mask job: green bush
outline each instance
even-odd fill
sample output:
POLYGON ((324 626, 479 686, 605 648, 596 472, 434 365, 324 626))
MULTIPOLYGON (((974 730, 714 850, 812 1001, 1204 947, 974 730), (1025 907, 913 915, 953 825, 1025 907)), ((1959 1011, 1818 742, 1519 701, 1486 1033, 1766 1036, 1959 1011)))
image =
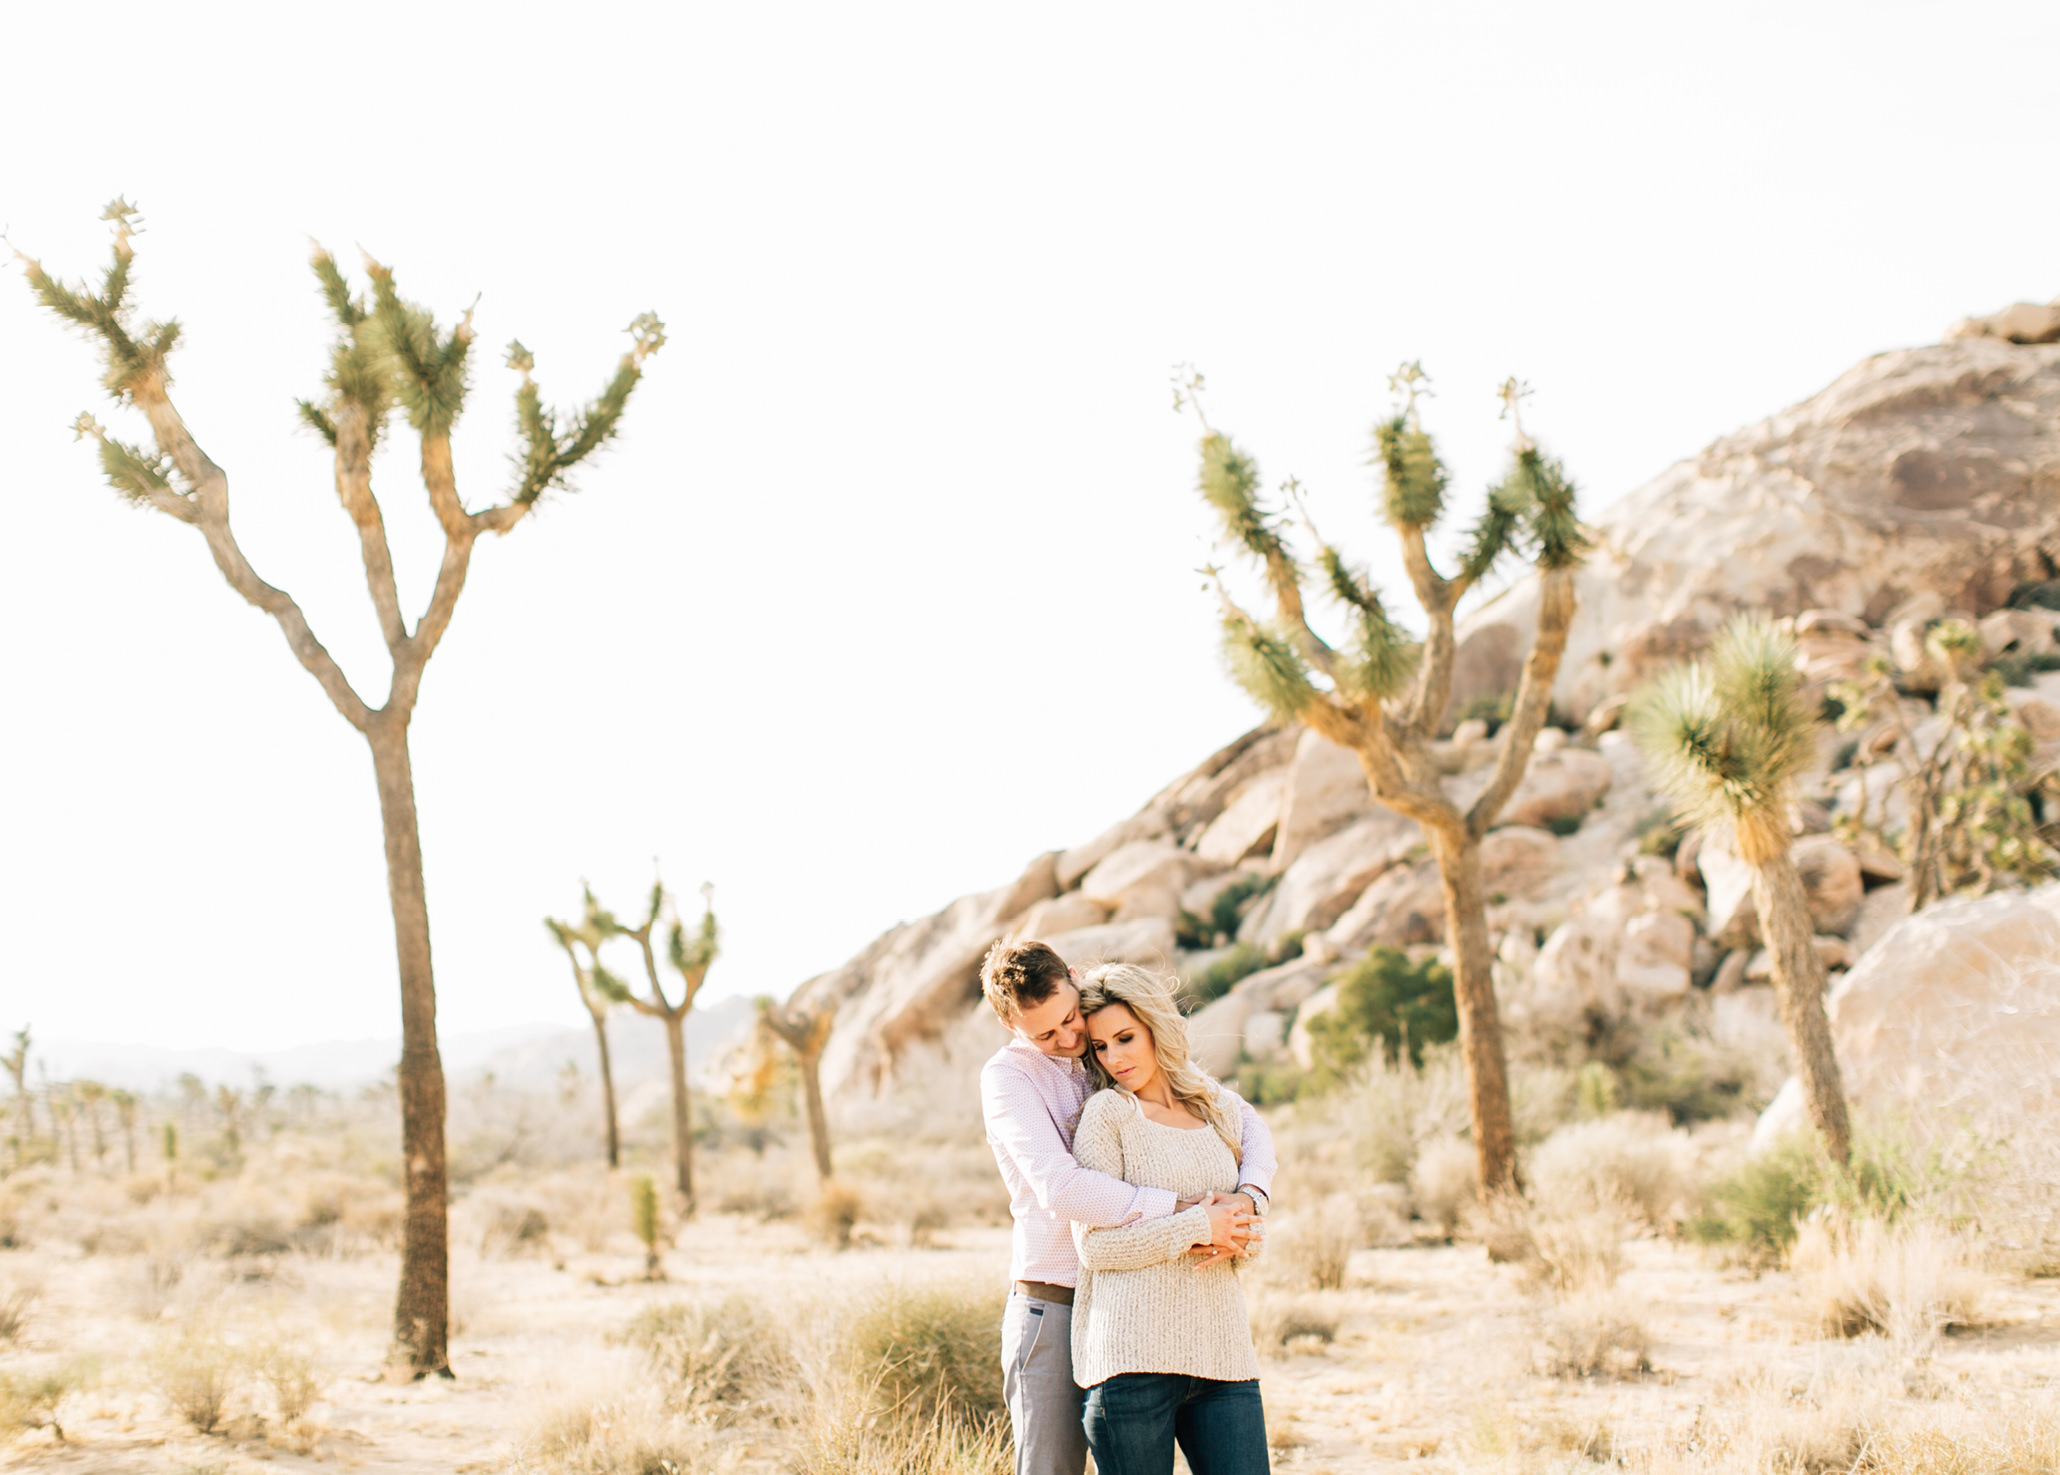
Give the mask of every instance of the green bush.
POLYGON ((1206 917, 1181 909, 1175 925, 1176 942, 1184 949, 1199 950, 1226 944, 1234 938, 1252 904, 1267 893, 1277 881, 1277 876, 1248 872, 1232 882, 1216 895, 1206 917))
POLYGON ((2014 687, 2027 687, 2033 684, 2033 675, 2060 669, 2060 654, 2039 652, 2035 653, 2004 655, 1993 662, 1992 669, 2001 675, 2006 685, 2014 687))
POLYGON ((1451 972, 1433 958, 1414 964, 1400 950, 1378 946, 1336 981, 1338 996, 1332 1009, 1311 1019, 1307 1027, 1318 1068, 1339 1076, 1364 1060, 1376 1038, 1389 1062, 1398 1061, 1406 1051, 1410 1064, 1421 1067, 1425 1047, 1450 1041, 1458 1035, 1458 1020, 1451 972))
POLYGON ((1850 1164, 1843 1170, 1830 1161, 1814 1132, 1793 1133, 1709 1189, 1705 1208, 1686 1225, 1691 1237, 1704 1243, 1734 1245, 1756 1264, 1776 1263, 1795 1242, 1799 1224, 1818 1210, 1833 1209, 1853 1218, 1872 1218, 1891 1224, 1916 1205, 1949 1218, 1962 1188, 1960 1168, 1948 1164, 1937 1151, 1919 1149, 1899 1133, 1868 1130, 1855 1134, 1850 1164))
POLYGON ((920 1287, 893 1287, 882 1292, 861 1311, 850 1328, 846 1351, 859 1384, 872 1388, 882 1411, 923 1424, 956 1416, 986 1427, 1006 1417, 1001 1364, 1002 1297, 982 1286, 945 1284, 920 1287))
POLYGON ((1490 738, 1512 717, 1515 693, 1511 691, 1497 695, 1479 695, 1469 700, 1454 715, 1454 725, 1477 719, 1485 722, 1490 738))
POLYGON ((1239 981, 1269 965, 1267 955, 1261 950, 1246 943, 1237 943, 1225 954, 1211 962, 1189 981, 1183 991, 1190 1011, 1223 996, 1239 981))

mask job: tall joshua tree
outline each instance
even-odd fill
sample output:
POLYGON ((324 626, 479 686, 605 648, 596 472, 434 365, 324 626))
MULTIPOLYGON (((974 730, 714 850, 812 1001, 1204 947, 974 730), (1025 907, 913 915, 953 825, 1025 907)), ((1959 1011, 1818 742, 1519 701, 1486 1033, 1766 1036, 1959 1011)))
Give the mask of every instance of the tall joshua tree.
POLYGON ((480 537, 510 532, 581 463, 611 439, 648 359, 664 342, 662 324, 648 313, 631 324, 632 343, 598 400, 564 417, 543 406, 528 350, 511 343, 506 362, 523 377, 514 404, 523 448, 505 501, 474 512, 460 496, 450 437, 467 399, 475 333, 470 310, 446 330, 428 310, 401 297, 390 267, 367 260, 368 292, 356 292, 331 255, 317 247, 311 264, 337 328, 323 394, 299 402, 300 416, 333 448, 335 490, 357 534, 368 591, 392 665, 386 700, 375 708, 353 687, 289 594, 262 579, 243 554, 231 529, 228 475, 202 448, 173 404, 167 359, 181 332, 177 321, 137 322, 129 299, 137 210, 118 199, 104 215, 115 226, 112 259, 96 288, 62 282, 27 260, 28 280, 42 304, 98 342, 107 370, 103 385, 117 402, 140 411, 152 432, 150 449, 120 440, 84 414, 76 428, 97 442, 103 471, 119 495, 197 529, 229 587, 277 622, 292 652, 344 718, 368 743, 380 805, 400 982, 403 1048, 398 1072, 406 1195, 402 1261, 396 1304, 394 1358, 418 1375, 448 1375, 448 1186, 445 1151, 445 1087, 437 1040, 428 912, 408 738, 426 665, 449 627, 480 537), (432 595, 412 630, 403 615, 383 517, 371 483, 374 454, 395 412, 408 423, 418 442, 420 470, 445 547, 432 595))
POLYGON ((616 1097, 612 1075, 612 1058, 605 1020, 610 1006, 631 1001, 627 984, 608 971, 599 958, 599 947, 610 934, 601 925, 603 914, 589 887, 584 893, 584 915, 577 926, 546 917, 545 926, 565 951, 571 963, 578 992, 592 1022, 596 1037, 605 1113, 607 1161, 611 1169, 619 1167, 620 1145, 616 1097), (581 962, 580 949, 585 950, 586 962, 581 962))
POLYGON ((705 912, 692 934, 676 916, 666 936, 668 961, 680 978, 681 990, 677 1003, 667 997, 660 973, 653 939, 670 900, 661 882, 654 882, 644 922, 634 928, 608 918, 616 932, 637 942, 641 949, 649 991, 648 998, 631 992, 627 1001, 638 1011, 661 1021, 666 1033, 670 1069, 677 1190, 689 1215, 693 1211, 692 1142, 684 1022, 718 952, 718 931, 712 908, 712 883, 701 888, 705 912))
POLYGON ((1757 914, 1768 945, 1780 1008, 1811 1118, 1830 1155, 1841 1165, 1849 1160, 1850 1134, 1846 1102, 1823 1001, 1827 975, 1813 945, 1814 930, 1805 889, 1792 855, 1793 784, 1814 755, 1816 719, 1802 698, 1795 643, 1759 616, 1742 616, 1731 621, 1713 642, 1707 660, 1666 671, 1642 693, 1631 713, 1631 728, 1677 812, 1689 822, 1733 830, 1739 855, 1751 869, 1757 914))
MULTIPOLYGON (((1351 640, 1339 649, 1319 635, 1307 617, 1309 571, 1291 546, 1282 508, 1265 500, 1256 462, 1203 419, 1199 491, 1220 517, 1227 540, 1260 569, 1274 601, 1275 618, 1265 621, 1237 605, 1218 579, 1226 652, 1233 675, 1263 706, 1355 752, 1375 798, 1421 824, 1440 870, 1480 1192, 1486 1198, 1517 1188, 1517 1164, 1480 855, 1482 840, 1521 781, 1545 717, 1575 606, 1575 572, 1588 546, 1574 512, 1574 489, 1557 462, 1544 456, 1517 424, 1511 467, 1469 535, 1456 572, 1439 572, 1428 539, 1445 510, 1447 476, 1417 411, 1428 382, 1419 364, 1408 364, 1390 380, 1400 404, 1375 430, 1374 460, 1384 475, 1381 513, 1396 537, 1427 630, 1423 642, 1413 641, 1387 612, 1380 592, 1302 517, 1315 551, 1314 582, 1347 616, 1351 640), (1527 656, 1499 755, 1487 786, 1464 808, 1447 794, 1433 745, 1450 704, 1458 602, 1509 553, 1528 557, 1538 570, 1541 595, 1536 638, 1527 656)), ((1176 391, 1176 406, 1195 406, 1201 378, 1192 375, 1176 391)), ((1514 420, 1523 389, 1513 378, 1504 385, 1505 412, 1514 420)), ((1281 488, 1287 500, 1300 502, 1292 480, 1281 488)))
POLYGON ((811 1011, 765 998, 758 1003, 760 1025, 793 1053, 801 1079, 806 1117, 819 1181, 826 1183, 832 1178, 830 1143, 819 1077, 820 1060, 834 1024, 834 1008, 825 1006, 811 1011))

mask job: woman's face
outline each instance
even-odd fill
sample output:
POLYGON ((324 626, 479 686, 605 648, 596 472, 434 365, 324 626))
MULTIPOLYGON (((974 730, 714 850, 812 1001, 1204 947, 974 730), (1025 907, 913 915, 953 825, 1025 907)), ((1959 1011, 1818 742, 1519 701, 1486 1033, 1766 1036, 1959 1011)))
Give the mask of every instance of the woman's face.
POLYGON ((1155 1057, 1153 1035, 1125 1005, 1112 1003, 1094 1013, 1087 1020, 1090 1048, 1103 1067, 1119 1086, 1134 1094, 1148 1088, 1159 1073, 1155 1057))

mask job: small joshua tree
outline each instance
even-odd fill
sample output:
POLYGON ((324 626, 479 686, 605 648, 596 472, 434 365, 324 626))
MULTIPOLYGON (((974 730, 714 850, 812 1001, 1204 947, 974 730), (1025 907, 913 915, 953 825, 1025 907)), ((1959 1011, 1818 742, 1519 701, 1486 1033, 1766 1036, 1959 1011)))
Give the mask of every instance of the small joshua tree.
POLYGON ((821 1007, 812 1012, 793 1006, 783 1006, 766 997, 758 1002, 760 1026, 792 1051, 801 1080, 805 1110, 819 1182, 826 1184, 832 1179, 830 1142, 820 1084, 820 1061, 834 1022, 834 1008, 821 1007))
POLYGON ((1733 831, 1739 855, 1752 870, 1754 900, 1770 953, 1781 1013, 1813 1123, 1833 1159, 1844 1165, 1851 1155, 1847 1105, 1824 1005, 1825 971, 1813 944, 1814 929, 1804 886, 1791 854, 1794 783, 1815 755, 1817 721, 1802 698, 1794 642, 1759 616, 1740 616, 1719 632, 1706 660, 1666 671, 1641 694, 1631 712, 1630 727, 1682 820, 1733 831))
POLYGON ((139 1099, 129 1090, 117 1088, 110 1092, 109 1098, 115 1110, 124 1135, 126 1170, 132 1176, 136 1170, 136 1145, 135 1138, 139 1105, 139 1099))
POLYGON ((1895 836, 1863 778, 1859 811, 1839 818, 1843 835, 1897 848, 1905 867, 1912 913, 1948 894, 1983 894, 2009 881, 2036 882, 2053 874, 2054 853, 2043 838, 2027 792, 2034 785, 2032 736, 2007 705, 2001 673, 1980 670, 1983 652, 1979 630, 1963 621, 1947 620, 1932 627, 1925 636, 1926 653, 1943 675, 1934 710, 1940 732, 1922 740, 1905 713, 1889 662, 1873 656, 1854 680, 1832 684, 1829 694, 1843 707, 1837 723, 1842 731, 1869 733, 1867 744, 1876 753, 1884 747, 1902 775, 1896 787, 1905 801, 1905 821, 1895 836))
POLYGON ((392 269, 367 259, 368 292, 358 293, 330 254, 317 247, 311 262, 336 328, 323 395, 299 402, 300 417, 333 449, 335 491, 357 535, 368 591, 392 668, 385 700, 375 707, 355 689, 289 593, 260 578, 232 533, 228 474, 203 449, 172 401, 168 358, 181 334, 176 320, 137 322, 129 297, 138 211, 119 199, 104 214, 116 233, 112 259, 96 288, 65 283, 27 259, 28 282, 43 305, 97 342, 108 370, 102 384, 119 404, 140 411, 151 431, 152 449, 127 442, 82 414, 77 433, 96 442, 103 472, 121 497, 196 529, 230 588, 276 621, 291 650, 343 717, 368 743, 380 806, 400 986, 402 1049, 398 1072, 406 1203, 392 1355, 416 1374, 448 1375, 448 1180, 445 1137, 446 1091, 435 1026, 436 1007, 428 914, 409 736, 426 666, 449 628, 480 538, 509 533, 614 435, 647 358, 665 342, 662 323, 647 313, 630 324, 631 344, 599 398, 570 417, 546 409, 532 375, 534 358, 519 342, 510 344, 506 363, 522 376, 514 404, 523 447, 506 501, 474 511, 460 495, 450 437, 467 401, 475 336, 470 309, 448 330, 426 309, 401 297, 392 269), (404 617, 383 515, 372 485, 374 451, 397 414, 418 439, 420 472, 445 546, 433 590, 412 630, 404 617))
POLYGON ((693 1213, 692 1140, 684 1023, 719 949, 717 924, 712 911, 712 884, 701 887, 705 912, 692 934, 676 916, 666 937, 668 961, 680 977, 681 992, 677 1003, 668 997, 660 976, 656 939, 671 900, 660 880, 651 889, 645 918, 633 928, 590 900, 586 921, 602 937, 621 936, 635 941, 641 949, 649 991, 648 997, 625 988, 626 1001, 640 1013, 659 1019, 665 1028, 670 1068, 677 1191, 688 1214, 693 1213))
POLYGON ((595 1030, 605 1113, 607 1163, 611 1169, 619 1167, 620 1150, 617 1105, 612 1073, 612 1055, 605 1021, 611 1005, 630 1002, 630 991, 625 983, 607 970, 599 958, 599 946, 612 934, 600 925, 605 917, 589 888, 584 890, 584 915, 577 926, 546 917, 545 926, 568 955, 581 999, 595 1030), (583 948, 586 960, 582 962, 580 952, 583 948))
MULTIPOLYGON (((1575 517, 1573 485, 1517 426, 1512 467, 1470 534, 1456 573, 1439 573, 1427 540, 1445 510, 1447 476, 1416 409, 1429 381, 1418 364, 1408 364, 1391 379, 1401 403, 1375 430, 1375 459, 1384 474, 1383 516, 1397 538, 1428 633, 1418 644, 1388 614, 1379 591, 1303 518, 1314 547, 1317 583, 1350 620, 1351 640, 1340 650, 1318 634, 1305 614, 1310 574, 1291 546, 1280 508, 1264 500, 1257 464, 1203 418, 1199 491, 1220 517, 1226 539, 1262 570, 1276 609, 1273 621, 1247 613, 1216 583, 1223 604, 1225 647, 1233 675, 1265 707, 1355 752, 1376 799, 1420 823, 1439 864, 1480 1192, 1485 1200, 1517 1187, 1517 1163, 1480 854, 1481 842, 1520 782, 1545 718, 1575 606, 1575 573, 1588 545, 1575 517), (1541 582, 1538 625, 1488 786, 1464 809, 1447 795, 1434 744, 1450 705, 1457 605, 1507 554, 1528 556, 1541 582)), ((1176 387, 1176 407, 1199 407, 1197 374, 1176 387)), ((1505 412, 1514 420, 1523 389, 1513 378, 1504 385, 1505 412)), ((1281 489, 1289 500, 1299 500, 1292 480, 1281 489)))
POLYGON ((632 1179, 630 1187, 633 1224, 637 1237, 645 1245, 646 1259, 645 1279, 654 1281, 664 1278, 658 1248, 660 1225, 659 1201, 653 1178, 647 1174, 638 1174, 632 1179))

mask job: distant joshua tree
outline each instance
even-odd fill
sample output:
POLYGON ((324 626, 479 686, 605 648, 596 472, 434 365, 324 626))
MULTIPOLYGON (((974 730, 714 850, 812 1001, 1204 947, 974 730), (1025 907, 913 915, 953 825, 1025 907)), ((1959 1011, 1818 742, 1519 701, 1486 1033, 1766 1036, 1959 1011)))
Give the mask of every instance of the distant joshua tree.
POLYGON ((807 1122, 819 1181, 826 1184, 832 1179, 831 1149, 819 1075, 820 1060, 834 1024, 834 1008, 826 1005, 811 1011, 762 998, 758 1002, 760 1026, 792 1051, 800 1076, 807 1122))
POLYGON ((584 915, 577 926, 546 917, 545 927, 565 951, 571 963, 578 992, 592 1022, 596 1037, 605 1114, 607 1164, 612 1170, 620 1166, 620 1146, 617 1107, 606 1018, 611 1005, 630 1002, 630 991, 625 983, 607 970, 598 953, 610 934, 601 924, 606 917, 589 888, 584 889, 584 915), (587 959, 583 963, 579 952, 583 947, 587 959))
POLYGON ((118 494, 197 529, 230 588, 277 621, 293 653, 370 749, 381 809, 401 990, 403 1042, 399 1078, 406 1199, 400 1281, 396 1299, 394 1358, 419 1375, 448 1375, 448 1193, 445 1084, 435 1030, 435 995, 409 732, 426 666, 450 625, 479 538, 511 531, 578 466, 612 438, 648 357, 664 343, 663 325, 649 313, 630 324, 632 342, 599 399, 567 418, 546 410, 532 376, 534 357, 518 342, 510 345, 506 362, 523 377, 514 404, 524 446, 506 502, 470 511, 459 493, 450 437, 467 399, 475 334, 469 309, 450 330, 399 294, 392 269, 368 258, 369 294, 357 294, 331 255, 318 247, 311 262, 337 329, 322 397, 298 403, 302 419, 333 448, 336 492, 357 533, 369 593, 393 668, 385 704, 373 707, 354 689, 291 596, 258 576, 231 531, 228 476, 198 444, 172 400, 168 358, 181 333, 177 321, 137 323, 128 299, 138 211, 119 199, 104 214, 116 232, 112 259, 97 289, 63 283, 29 259, 27 278, 42 304, 98 342, 107 368, 103 384, 117 402, 140 411, 152 430, 152 449, 125 442, 82 414, 77 432, 96 441, 103 470, 118 494), (404 619, 380 504, 372 491, 373 451, 397 411, 419 440, 419 468, 445 544, 434 592, 412 631, 404 619))
MULTIPOLYGON (((1542 455, 1515 417, 1524 389, 1513 378, 1502 387, 1506 413, 1516 422, 1512 467, 1470 533, 1456 573, 1438 572, 1427 539, 1445 511, 1447 476, 1416 408, 1429 380, 1413 362, 1390 379, 1401 402, 1375 429, 1375 460, 1384 473, 1383 517, 1396 536, 1428 633, 1423 643, 1411 639, 1386 611, 1380 592, 1302 517, 1315 548, 1317 586, 1346 613, 1352 641, 1340 650, 1318 635, 1305 614, 1309 574, 1291 546, 1282 508, 1264 500, 1257 463, 1200 415, 1198 374, 1176 383, 1175 408, 1193 407, 1202 423, 1199 490, 1221 520, 1226 540, 1265 574, 1276 616, 1264 621, 1236 604, 1211 568, 1223 607, 1225 649, 1236 681, 1272 712, 1355 752, 1377 800, 1420 823, 1440 869, 1462 1058, 1466 1064, 1479 1191, 1485 1200, 1517 1188, 1517 1162, 1481 861, 1481 843, 1521 781, 1548 708, 1575 607, 1575 573, 1589 546, 1575 515, 1574 492, 1559 463, 1542 455), (1540 599, 1537 628, 1488 785, 1465 809, 1448 796, 1434 745, 1451 703, 1457 605, 1506 554, 1526 555, 1538 570, 1540 599)), ((1281 491, 1299 509, 1299 486, 1290 479, 1281 491)))
POLYGON ((139 1100, 133 1093, 125 1089, 116 1088, 110 1092, 109 1098, 115 1109, 124 1137, 126 1169, 131 1176, 136 1172, 136 1130, 138 1118, 139 1100))
POLYGON ((31 1044, 31 1026, 25 1025, 14 1034, 14 1047, 0 1058, 0 1066, 4 1066, 14 1090, 19 1124, 14 1150, 17 1168, 21 1165, 34 1146, 34 1122, 31 1096, 26 1083, 31 1044))
POLYGON ((105 1170, 106 1144, 101 1113, 101 1103, 108 1098, 108 1088, 98 1081, 82 1080, 76 1084, 75 1091, 91 1126, 96 1167, 105 1170))
POLYGON ((1707 660, 1666 671, 1640 695, 1630 713, 1630 728, 1681 818, 1692 823, 1732 830, 1740 856, 1752 870, 1755 904, 1769 950, 1781 1012, 1812 1120, 1831 1157, 1842 1165, 1850 1159, 1850 1130, 1845 1095, 1824 1006, 1825 970, 1815 948, 1806 891, 1791 854, 1794 782, 1815 755, 1817 722, 1801 695, 1794 642, 1757 615, 1733 619, 1712 643, 1707 660))
POLYGON ((629 1002, 637 1011, 660 1020, 665 1029, 670 1068, 677 1189, 686 1213, 692 1214, 695 1201, 692 1176, 692 1138, 684 1022, 719 950, 717 923, 712 910, 712 883, 701 886, 704 913, 693 933, 675 916, 666 936, 668 961, 680 978, 681 990, 677 1003, 668 999, 661 979, 652 937, 670 900, 661 882, 654 882, 645 919, 635 928, 616 922, 616 931, 640 944, 650 996, 629 993, 629 1002))

